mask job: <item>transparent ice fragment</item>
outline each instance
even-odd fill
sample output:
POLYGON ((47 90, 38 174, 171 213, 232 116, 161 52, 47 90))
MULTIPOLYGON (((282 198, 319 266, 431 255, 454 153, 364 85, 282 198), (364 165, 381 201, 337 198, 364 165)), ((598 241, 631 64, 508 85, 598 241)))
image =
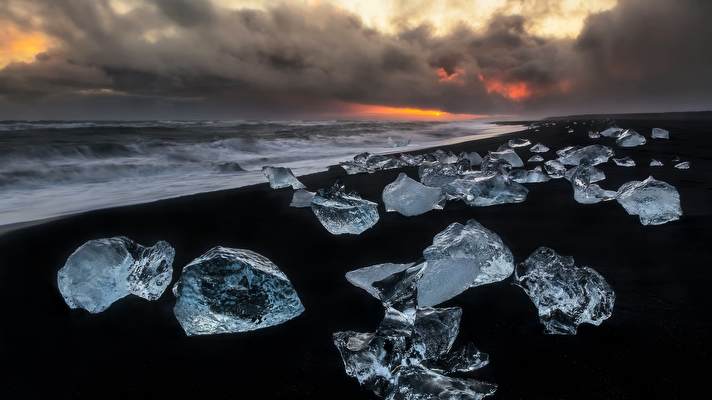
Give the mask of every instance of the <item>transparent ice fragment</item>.
POLYGON ((587 160, 592 165, 596 165, 607 162, 614 154, 612 149, 606 146, 595 144, 576 149, 575 148, 560 154, 558 161, 565 165, 579 165, 582 160, 587 160))
POLYGON ((400 173, 396 180, 385 187, 382 196, 385 207, 387 211, 395 211, 405 216, 413 216, 422 214, 434 209, 443 209, 444 196, 441 188, 426 186, 410 178, 404 173, 400 173))
POLYGON ((482 163, 482 158, 479 153, 475 152, 470 152, 468 153, 464 153, 459 157, 462 159, 467 159, 472 167, 481 165, 482 163))
POLYGON ((615 300, 615 294, 604 278, 592 268, 583 266, 576 266, 573 257, 561 256, 550 248, 540 247, 523 262, 518 265, 515 274, 518 284, 530 298, 537 309, 540 321, 545 327, 545 334, 576 334, 578 326, 583 323, 598 325, 611 316, 615 300))
POLYGON ((675 168, 680 169, 689 169, 690 167, 690 162, 688 161, 684 161, 686 162, 680 162, 674 165, 675 168))
POLYGON ((406 153, 400 155, 400 158, 406 165, 411 166, 418 166, 422 164, 424 160, 424 156, 422 155, 414 155, 406 153))
POLYGON ((531 145, 531 143, 528 139, 524 138, 513 138, 515 139, 510 139, 508 142, 508 146, 512 148, 525 147, 531 145))
POLYGON ((396 375, 392 391, 387 395, 386 400, 422 400, 431 399, 454 400, 480 400, 494 394, 497 389, 497 385, 471 379, 455 378, 439 374, 420 365, 402 367, 396 375))
POLYGON ((570 181, 572 181, 575 174, 577 174, 578 178, 587 184, 598 182, 606 179, 605 173, 601 170, 589 164, 584 163, 576 167, 572 167, 572 168, 566 171, 565 178, 570 181))
POLYGON ((167 242, 160 241, 151 247, 145 247, 125 237, 114 237, 105 239, 91 240, 85 243, 72 253, 57 274, 58 288, 69 308, 81 308, 93 313, 103 312, 114 302, 130 294, 134 294, 147 300, 157 300, 170 283, 172 276, 172 267, 175 251, 167 242))
POLYGON ((649 166, 654 167, 661 167, 664 165, 663 162, 660 161, 656 159, 651 159, 649 166))
POLYGON ((537 154, 529 158, 527 162, 533 163, 534 162, 543 162, 544 160, 544 158, 540 155, 537 154))
POLYGON ((665 182, 657 180, 651 176, 643 181, 634 181, 626 183, 619 188, 617 195, 617 200, 630 215, 638 215, 641 223, 644 225, 658 225, 679 219, 682 214, 679 193, 675 187, 665 182))
POLYGON ((345 193, 343 185, 337 182, 330 189, 320 189, 314 197, 311 204, 312 210, 322 225, 332 234, 359 234, 375 225, 379 218, 377 204, 363 199, 357 193, 345 193))
POLYGON ((436 360, 424 363, 425 366, 437 372, 449 374, 456 373, 464 373, 471 372, 484 367, 489 364, 489 357, 487 353, 483 353, 473 344, 468 342, 465 346, 445 354, 436 360))
POLYGON ((511 179, 518 183, 540 183, 549 181, 550 177, 544 172, 541 166, 537 166, 531 170, 522 170, 520 169, 512 171, 510 175, 511 179))
POLYGON ((444 189, 449 198, 461 200, 470 206, 481 207, 501 204, 522 202, 526 200, 528 193, 528 189, 502 173, 489 172, 466 175, 447 184, 444 189))
POLYGON ((294 189, 301 189, 306 187, 292 174, 291 169, 283 167, 276 167, 266 166, 262 168, 264 175, 268 178, 270 186, 273 189, 285 188, 290 186, 294 189))
POLYGON ((623 131, 623 129, 622 128, 614 127, 610 127, 601 132, 600 131, 601 136, 608 137, 616 138, 620 136, 623 131))
POLYGON ((406 270, 414 266, 415 263, 398 264, 390 263, 386 263, 365 267, 346 273, 346 279, 355 286, 365 290, 374 297, 380 299, 380 290, 374 287, 373 283, 381 281, 395 274, 406 270))
POLYGON ((590 130, 588 133, 589 138, 593 139, 597 139, 601 137, 601 133, 597 131, 590 130))
POLYGON ((432 154, 440 163, 445 164, 453 164, 459 162, 459 157, 450 151, 445 151, 440 149, 436 149, 432 154))
POLYGON ((657 139, 669 139, 669 131, 661 128, 653 128, 651 133, 651 137, 657 139))
POLYGON ((505 150, 493 152, 489 152, 488 154, 491 158, 504 161, 508 163, 515 168, 523 167, 523 162, 514 150, 510 149, 505 150))
POLYGON ((563 164, 556 160, 550 160, 545 162, 544 166, 545 170, 550 177, 554 179, 563 178, 566 172, 566 168, 563 164))
POLYGON ((644 136, 631 129, 626 129, 616 140, 616 144, 621 147, 634 147, 646 144, 646 140, 644 136))
POLYGON ((250 331, 283 323, 301 314, 304 308, 292 284, 283 272, 267 258, 249 250, 215 247, 185 266, 180 279, 174 289, 177 299, 174 309, 174 314, 187 335, 206 335, 250 331))
POLYGON ((294 191, 290 205, 290 207, 301 208, 311 207, 311 203, 315 193, 308 191, 304 189, 299 189, 294 191))
POLYGON ((627 156, 626 157, 618 158, 613 158, 614 163, 618 166, 629 167, 633 167, 636 165, 635 161, 631 158, 627 156))
POLYGON ((545 153, 551 150, 550 149, 550 148, 546 146, 541 143, 537 143, 530 148, 530 152, 539 153, 545 153))
POLYGON ((563 157, 581 148, 578 146, 568 146, 563 148, 556 151, 557 156, 559 157, 563 157))
POLYGON ((616 196, 616 192, 602 189, 601 187, 593 182, 605 179, 604 173, 589 164, 583 163, 574 169, 570 179, 574 193, 574 198, 578 203, 585 204, 592 204, 604 201, 613 200, 616 196))
POLYGON ((442 187, 459 178, 465 171, 465 167, 462 163, 450 164, 445 164, 437 163, 432 165, 422 165, 419 169, 419 175, 421 183, 430 187, 442 187))

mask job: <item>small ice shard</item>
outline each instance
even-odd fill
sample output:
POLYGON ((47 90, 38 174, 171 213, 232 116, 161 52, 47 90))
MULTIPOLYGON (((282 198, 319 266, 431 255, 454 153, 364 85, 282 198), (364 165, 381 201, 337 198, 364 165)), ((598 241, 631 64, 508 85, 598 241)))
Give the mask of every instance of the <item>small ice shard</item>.
POLYGON ((569 128, 568 131, 568 133, 573 134, 575 132, 573 128, 569 128))
POLYGON ((661 128, 653 128, 651 133, 651 137, 657 139, 669 139, 669 131, 661 128))
POLYGON ((537 154, 529 158, 527 162, 531 163, 536 162, 543 162, 544 160, 544 159, 541 155, 537 154))
POLYGON ((304 189, 299 189, 294 191, 290 205, 290 207, 301 208, 311 207, 311 203, 315 193, 308 191, 304 189))
POLYGON ((487 353, 483 353, 473 344, 468 342, 466 345, 454 351, 448 352, 436 360, 424 363, 429 368, 435 371, 449 374, 456 373, 468 373, 484 367, 489 364, 489 357, 487 353))
POLYGON ((396 180, 385 187, 382 196, 386 211, 395 211, 405 216, 411 216, 420 215, 434 209, 443 209, 444 196, 441 188, 426 186, 410 178, 404 173, 400 173, 396 180))
POLYGON ((600 133, 601 136, 608 137, 616 138, 620 136, 623 131, 623 129, 622 128, 614 127, 610 127, 601 132, 600 133))
POLYGON ((88 241, 72 253, 57 274, 58 287, 67 305, 72 309, 81 308, 93 313, 98 313, 105 310, 116 301, 131 294, 150 300, 158 299, 170 283, 172 276, 172 267, 175 251, 167 242, 160 241, 151 247, 145 247, 125 237, 114 237, 88 241))
POLYGON ((524 163, 514 150, 510 149, 494 152, 489 152, 488 154, 491 158, 504 161, 508 163, 515 168, 523 167, 524 163))
POLYGON ((582 160, 588 160, 592 166, 607 162, 614 154, 612 149, 606 146, 595 144, 576 149, 575 149, 562 153, 559 158, 558 161, 565 165, 579 165, 582 160))
POLYGON ((651 176, 643 181, 633 181, 625 184, 620 187, 617 194, 617 200, 630 215, 638 215, 643 225, 659 225, 668 222, 678 220, 682 214, 679 193, 675 187, 665 182, 657 180, 651 176))
POLYGON ((264 175, 268 178, 271 189, 278 189, 285 188, 290 186, 294 189, 301 189, 306 187, 292 174, 291 169, 283 167, 276 167, 266 166, 262 168, 264 175))
POLYGON ((616 144, 621 147, 634 147, 646 144, 646 140, 644 136, 631 129, 626 129, 616 140, 616 144))
POLYGON ((597 131, 590 130, 588 133, 589 138, 593 139, 597 139, 601 137, 601 133, 600 133, 597 131))
POLYGON ((450 151, 446 151, 438 149, 432 153, 431 153, 440 163, 445 164, 453 164, 459 162, 459 157, 450 151))
POLYGON ((330 189, 320 189, 314 197, 311 204, 312 210, 321 224, 332 234, 359 234, 375 225, 379 218, 377 204, 363 199, 356 193, 345 193, 343 185, 337 182, 330 189))
POLYGON ((631 158, 627 156, 620 158, 613 158, 614 163, 618 166, 627 167, 633 167, 636 165, 635 161, 631 158))
POLYGON ((400 158, 403 162, 409 166, 418 166, 422 164, 424 160, 424 156, 422 155, 414 155, 406 153, 400 155, 400 158))
POLYGON ((530 148, 530 152, 539 153, 545 153, 551 150, 550 149, 550 148, 546 146, 541 143, 537 143, 530 148))
POLYGON ((563 178, 566 172, 566 167, 557 160, 549 160, 544 163, 545 170, 550 177, 554 179, 563 178))
POLYGON ((578 203, 585 204, 592 204, 604 201, 613 200, 616 196, 616 192, 602 189, 600 186, 592 182, 600 180, 603 172, 588 164, 584 163, 574 169, 570 180, 574 191, 574 198, 578 203))
POLYGON ((462 153, 461 158, 463 159, 467 159, 472 167, 481 165, 483 160, 479 153, 475 152, 471 152, 467 153, 462 153))
POLYGON ((680 162, 674 165, 675 168, 680 169, 689 169, 690 167, 690 162, 688 161, 684 161, 686 162, 680 162))
POLYGON ((508 146, 512 148, 525 147, 531 145, 531 143, 528 139, 524 138, 513 138, 515 139, 510 139, 508 142, 508 146))
POLYGON ((414 266, 415 263, 398 264, 390 263, 385 263, 366 267, 351 271, 345 275, 348 282, 349 282, 355 286, 365 290, 374 297, 380 299, 380 291, 372 285, 376 282, 381 281, 395 274, 406 270, 414 266))
POLYGON ((604 278, 592 268, 583 266, 576 266, 573 257, 561 256, 550 248, 540 247, 523 262, 518 265, 515 274, 515 279, 536 306, 540 322, 545 326, 545 334, 576 334, 578 326, 584 322, 598 326, 612 315, 616 295, 604 278))
POLYGON ((432 399, 453 400, 481 400, 494 394, 497 390, 497 385, 470 379, 449 377, 439 374, 420 365, 413 365, 400 368, 395 377, 392 390, 386 396, 385 400, 422 400, 432 399))
POLYGON ((398 137, 394 138, 392 137, 388 137, 388 143, 390 147, 404 147, 409 145, 410 143, 410 139, 406 138, 402 138, 398 137))
POLYGON ((435 235, 432 245, 425 249, 423 253, 427 263, 422 276, 418 284, 418 304, 423 307, 436 305, 452 298, 470 287, 501 281, 511 275, 514 267, 512 253, 498 235, 482 226, 477 221, 470 219, 466 225, 458 223, 451 224, 443 231, 435 235))
POLYGON ((518 183, 540 183, 549 181, 550 177, 544 172, 541 166, 538 166, 531 170, 514 170, 510 175, 511 179, 518 183))
POLYGON ((566 156, 579 149, 581 148, 578 146, 568 146, 563 148, 556 151, 556 153, 558 157, 562 157, 566 156))
POLYGON ((451 164, 445 164, 437 163, 433 165, 423 165, 419 167, 419 175, 421 183, 430 187, 442 187, 455 180, 458 179, 465 170, 465 168, 461 163, 451 164))
POLYGON ((250 331, 283 323, 300 315, 304 308, 292 284, 283 272, 267 258, 249 250, 215 247, 185 266, 180 279, 173 289, 177 299, 173 313, 188 336, 242 332, 250 331))
POLYGON ((449 199, 460 199, 470 206, 479 207, 510 203, 519 203, 526 200, 528 193, 528 189, 522 185, 512 180, 507 176, 501 173, 490 172, 486 173, 478 172, 480 173, 469 174, 452 181, 443 188, 449 199))
POLYGON ((651 159, 649 166, 654 167, 662 167, 664 164, 660 161, 656 159, 651 159))

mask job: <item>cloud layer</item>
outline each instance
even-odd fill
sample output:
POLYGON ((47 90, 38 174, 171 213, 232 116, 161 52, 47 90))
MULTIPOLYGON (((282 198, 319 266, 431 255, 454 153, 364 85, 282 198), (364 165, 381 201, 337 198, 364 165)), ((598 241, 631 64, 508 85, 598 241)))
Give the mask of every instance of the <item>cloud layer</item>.
MULTIPOLYGON (((389 34, 366 26, 358 16, 330 5, 281 5, 263 10, 229 9, 207 0, 158 0, 145 2, 126 12, 118 11, 109 0, 82 1, 78 0, 0 0, 0 15, 19 29, 45 34, 55 45, 29 62, 12 63, 0 70, 0 118, 206 118, 323 116, 342 113, 353 103, 438 109, 455 113, 539 115, 590 112, 662 111, 712 108, 712 54, 707 48, 712 40, 712 2, 701 0, 621 0, 615 8, 589 16, 577 38, 537 36, 528 29, 527 15, 496 13, 479 29, 464 24, 443 35, 427 24, 406 27, 389 34)), ((547 13, 549 0, 535 12, 547 13)))

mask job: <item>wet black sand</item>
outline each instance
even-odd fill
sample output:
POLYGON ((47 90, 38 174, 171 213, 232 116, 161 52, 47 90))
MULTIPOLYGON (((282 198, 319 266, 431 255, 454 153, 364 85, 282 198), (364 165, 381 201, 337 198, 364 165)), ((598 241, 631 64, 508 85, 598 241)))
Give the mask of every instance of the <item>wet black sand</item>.
MULTIPOLYGON (((635 168, 617 167, 610 163, 602 167, 609 178, 600 184, 610 190, 629 180, 653 176, 677 186, 685 214, 681 220, 656 227, 644 227, 615 202, 584 206, 576 203, 566 180, 531 185, 526 203, 473 209, 453 202, 443 211, 410 218, 382 211, 380 223, 360 236, 331 236, 308 210, 290 208, 291 190, 272 191, 264 185, 87 213, 0 235, 0 302, 3 311, 0 325, 1 399, 45 397, 80 399, 209 398, 224 399, 369 399, 374 397, 346 375, 330 334, 340 330, 373 331, 383 315, 378 301, 346 282, 344 273, 357 267, 386 262, 404 262, 417 259, 435 234, 453 222, 474 218, 500 235, 520 262, 539 246, 546 245, 600 271, 617 293, 614 315, 600 327, 582 326, 577 336, 544 336, 529 299, 509 281, 472 289, 445 304, 464 307, 460 341, 471 340, 491 356, 491 364, 474 376, 499 384, 496 399, 664 399, 691 398, 697 392, 706 393, 712 329, 712 267, 712 120, 617 120, 622 127, 633 127, 648 136, 653 125, 671 129, 672 140, 654 140, 640 148, 615 150, 618 156, 629 155, 639 163, 635 168), (156 303, 128 297, 97 316, 67 308, 57 290, 54 276, 69 254, 86 240, 124 234, 144 244, 166 239, 176 248, 175 271, 215 245, 252 249, 270 258, 291 278, 307 310, 303 315, 283 325, 249 333, 187 338, 171 313, 174 299, 168 291, 156 303), (676 170, 669 163, 675 155, 692 162, 690 171, 676 170), (652 168, 647 165, 652 156, 666 163, 664 168, 652 168)), ((302 179, 311 190, 329 185, 338 177, 365 198, 377 201, 384 186, 397 177, 398 171, 347 177, 339 167, 302 179)), ((572 144, 612 143, 611 139, 590 140, 585 133, 589 126, 576 125, 577 133, 567 134, 562 124, 524 135, 553 149, 545 158, 553 158, 553 150, 572 144)), ((455 150, 493 150, 512 135, 451 146, 455 150)), ((518 150, 524 160, 531 155, 528 150, 518 150)), ((415 169, 406 170, 415 179, 415 169)))

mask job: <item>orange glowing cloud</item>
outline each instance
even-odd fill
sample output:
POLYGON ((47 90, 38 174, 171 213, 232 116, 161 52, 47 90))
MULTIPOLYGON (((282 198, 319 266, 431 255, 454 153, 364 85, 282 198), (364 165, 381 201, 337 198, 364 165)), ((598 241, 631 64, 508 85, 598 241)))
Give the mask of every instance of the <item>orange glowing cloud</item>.
POLYGON ((527 83, 522 81, 518 82, 504 82, 500 80, 492 78, 486 78, 484 75, 480 74, 479 79, 484 83, 486 91, 489 93, 496 93, 515 102, 525 100, 533 95, 533 91, 527 83))
POLYGON ((464 69, 460 68, 456 68, 454 72, 448 73, 444 68, 440 67, 436 71, 437 76, 440 83, 451 83, 460 85, 464 85, 464 77, 465 73, 464 69))
POLYGON ((465 120, 485 117, 483 115, 451 113, 435 109, 425 109, 406 107, 397 107, 377 105, 357 104, 349 104, 346 108, 346 113, 357 118, 400 120, 465 120))
POLYGON ((51 43, 50 38, 39 32, 30 32, 19 29, 16 26, 0 21, 0 68, 3 68, 9 64, 15 62, 30 62, 34 61, 36 55, 45 51, 50 47, 51 43))

